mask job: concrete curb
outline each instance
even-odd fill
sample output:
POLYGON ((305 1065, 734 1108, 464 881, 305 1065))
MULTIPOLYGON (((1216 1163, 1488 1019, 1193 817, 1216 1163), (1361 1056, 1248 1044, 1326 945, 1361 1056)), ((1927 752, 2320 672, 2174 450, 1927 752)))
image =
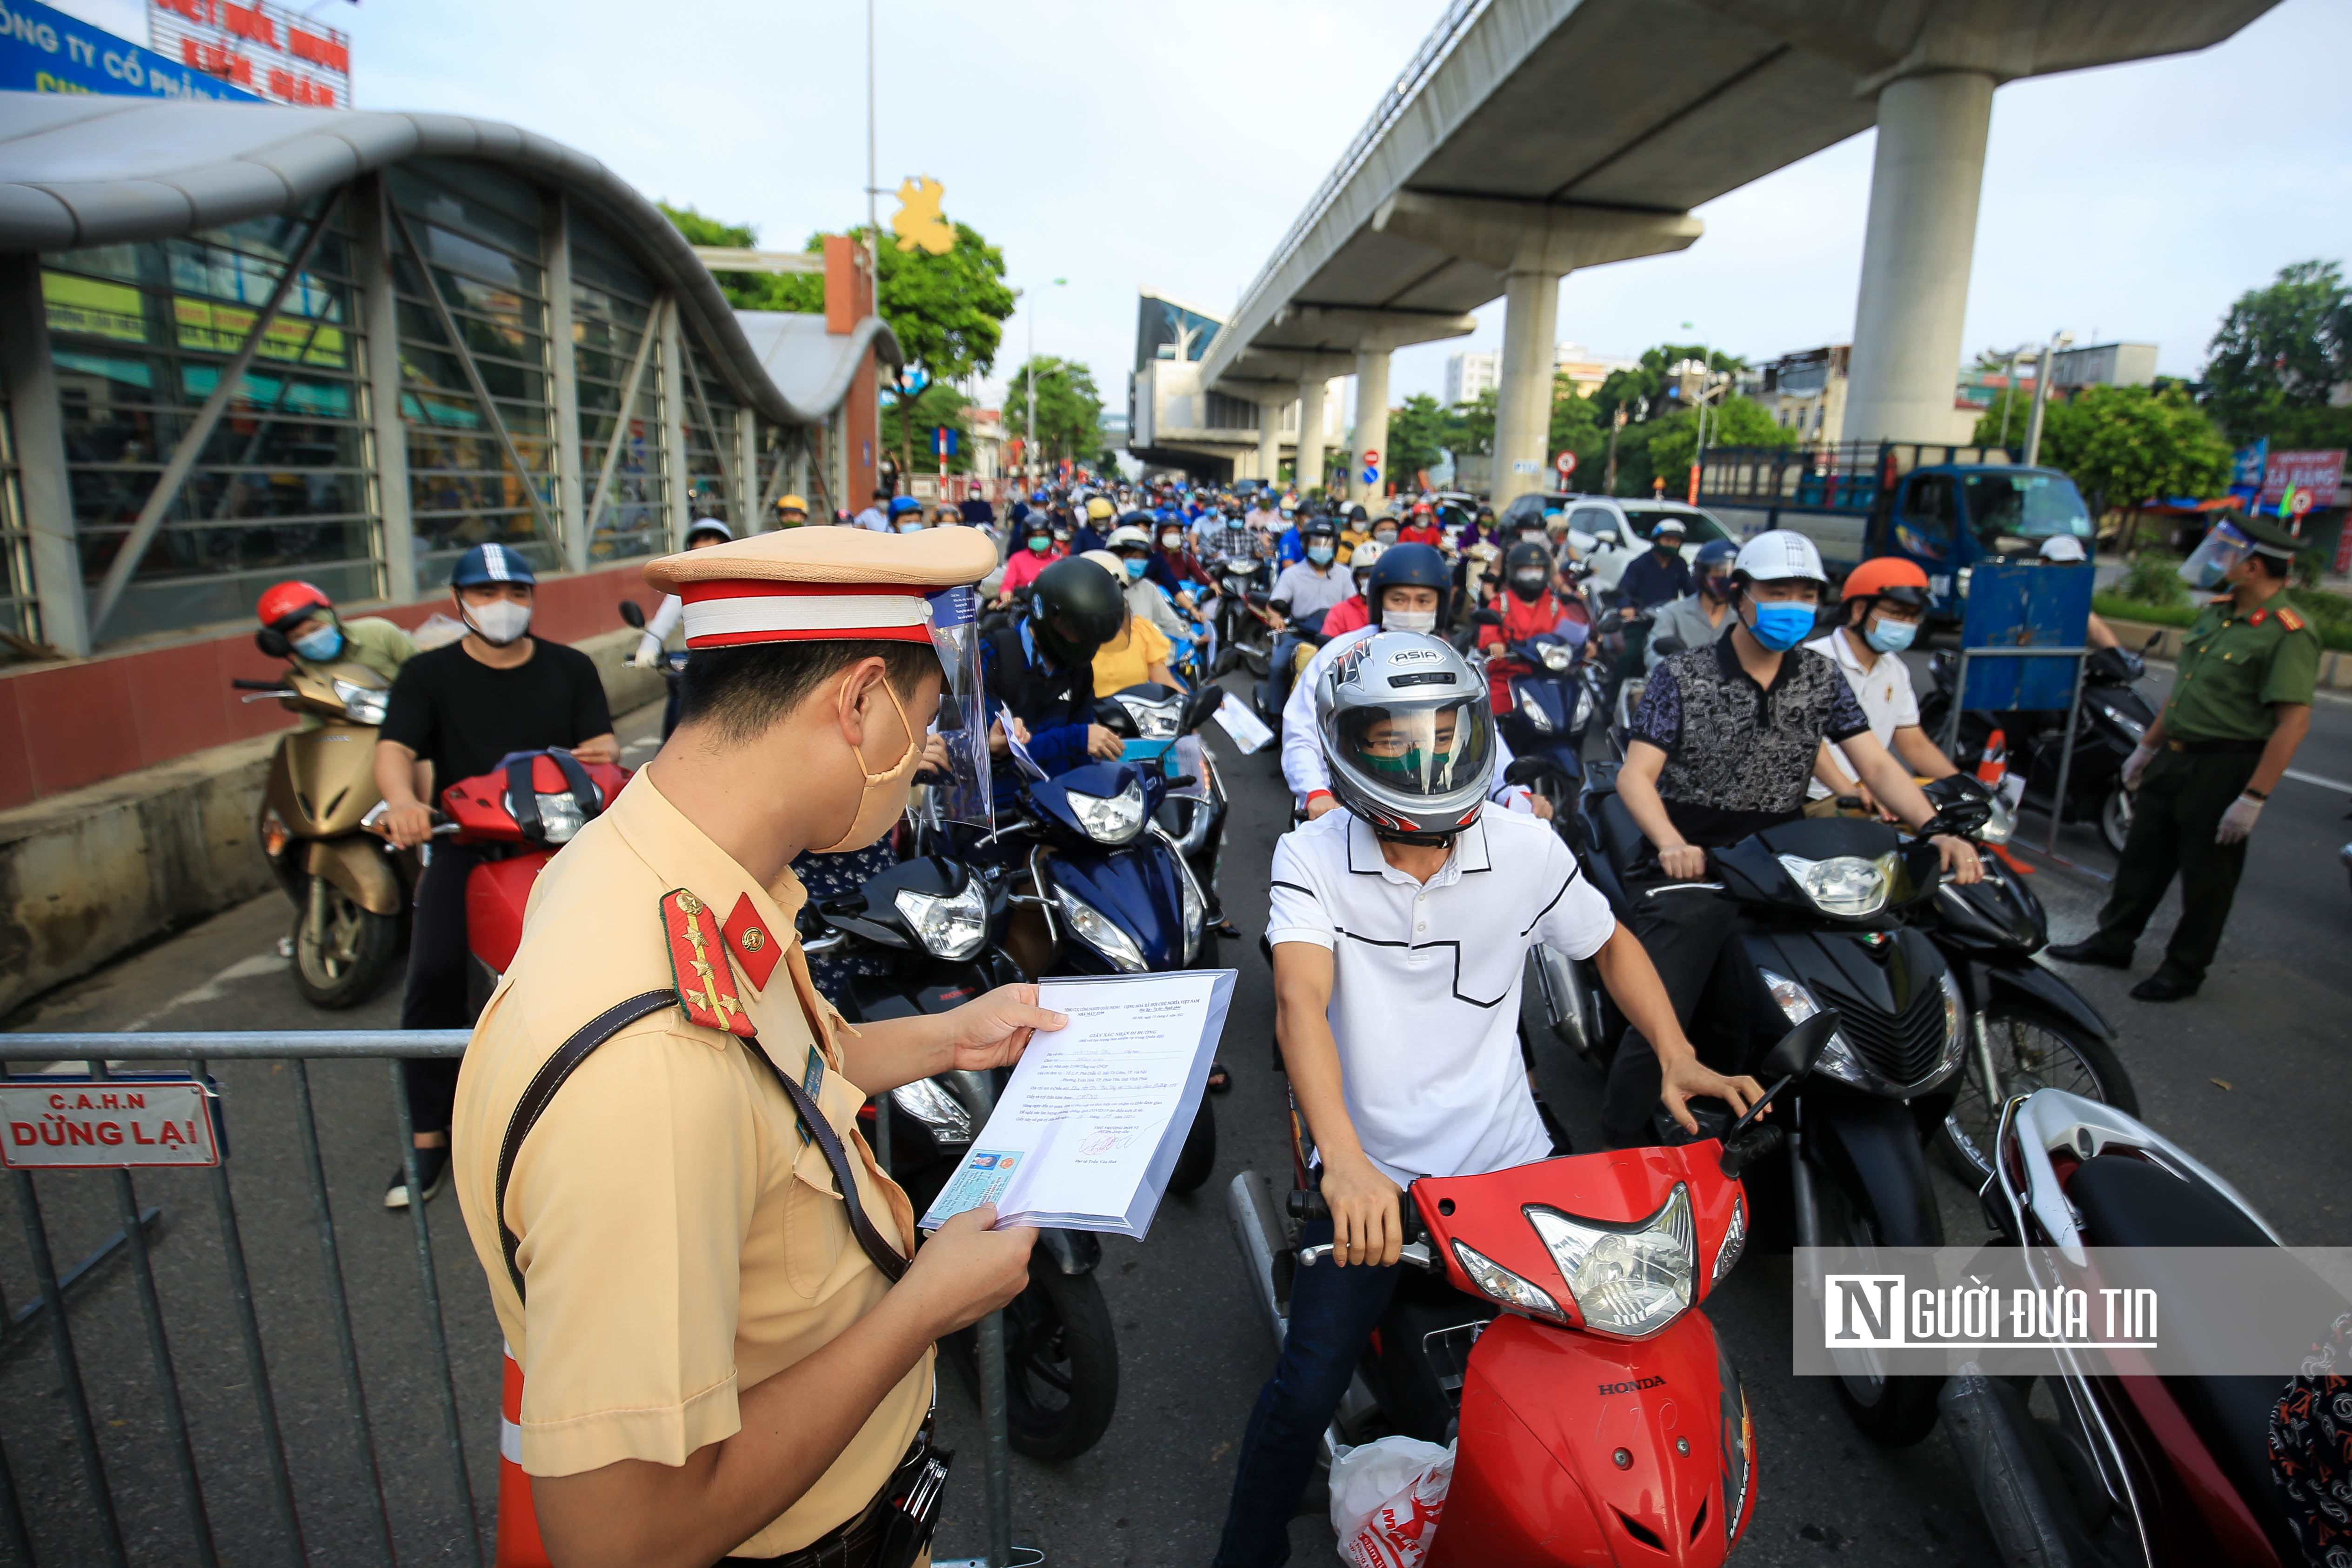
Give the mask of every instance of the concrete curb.
MULTIPOLYGON (((278 735, 223 745, 0 813, 0 1015, 155 936, 254 896, 275 884, 255 839, 254 821, 278 735)), ((627 628, 573 643, 594 661, 614 716, 663 697, 662 675, 627 664, 640 634, 627 628)))
MULTIPOLYGON (((2176 662, 2185 629, 2109 618, 2106 623, 2126 647, 2137 651, 2151 633, 2159 635, 2161 640, 2147 656, 2176 662)), ((2352 654, 2328 649, 2321 653, 2315 685, 2324 689, 2352 690, 2352 654)))

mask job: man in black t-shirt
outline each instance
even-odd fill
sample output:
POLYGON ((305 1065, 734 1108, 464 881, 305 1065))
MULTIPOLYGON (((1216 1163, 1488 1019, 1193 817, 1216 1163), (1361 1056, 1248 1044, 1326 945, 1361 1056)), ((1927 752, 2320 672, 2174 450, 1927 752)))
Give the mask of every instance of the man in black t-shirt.
MULTIPOLYGON (((585 763, 617 763, 619 751, 601 681, 592 660, 578 650, 528 636, 536 580, 528 563, 506 546, 485 543, 461 556, 452 574, 451 593, 468 632, 459 643, 413 656, 392 686, 375 755, 375 780, 387 806, 384 834, 404 848, 430 839, 433 800, 450 784, 489 772, 509 753, 562 747, 585 763), (415 764, 428 763, 430 783, 424 799, 414 789, 415 764)), ((469 1028, 465 899, 467 878, 483 852, 445 844, 436 846, 415 893, 402 1029, 469 1028)), ((458 1063, 433 1058, 404 1062, 421 1182, 427 1200, 439 1189, 447 1168, 449 1122, 458 1063)), ((404 1172, 395 1171, 384 1203, 404 1208, 410 1197, 404 1172)))
MULTIPOLYGON (((1685 1032, 1726 942, 1742 927, 1739 910, 1707 876, 1707 853, 1771 826, 1799 820, 1824 741, 1842 746, 1880 801, 1914 828, 1928 822, 1935 811, 1903 765, 1875 740, 1850 685, 1833 662, 1804 647, 1830 585, 1812 541, 1792 531, 1772 529, 1748 541, 1735 557, 1729 631, 1710 645, 1668 655, 1653 672, 1629 727, 1625 760, 1617 776, 1618 796, 1645 838, 1633 866, 1620 867, 1633 907, 1633 926, 1664 983, 1685 1032)), ((1602 1106, 1603 1136, 1616 1148, 1649 1143, 1649 1111, 1659 1096, 1657 1058, 1629 1037, 1612 1061, 1602 1106)), ((1982 876, 1977 852, 1965 840, 1937 838, 1945 873, 1964 883, 1982 876)))

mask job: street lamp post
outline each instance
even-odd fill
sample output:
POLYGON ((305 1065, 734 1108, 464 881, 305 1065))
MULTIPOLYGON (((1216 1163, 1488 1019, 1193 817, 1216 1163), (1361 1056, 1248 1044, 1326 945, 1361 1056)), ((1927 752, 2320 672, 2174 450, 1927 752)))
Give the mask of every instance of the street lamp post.
MULTIPOLYGON (((1024 367, 1025 394, 1024 465, 1033 480, 1035 476, 1035 305, 1034 301, 1027 313, 1028 352, 1024 367)), ((1065 287, 1067 279, 1055 277, 1046 287, 1065 287)), ((1024 297, 1026 290, 1014 289, 1016 299, 1024 297)))
MULTIPOLYGON (((1712 384, 1711 343, 1702 333, 1701 383, 1698 391, 1696 436, 1686 499, 1692 506, 1696 503, 1707 434, 1707 413, 1712 384)), ((1685 330, 1700 330, 1685 320, 1681 325, 1685 330)))
POLYGON ((2029 422, 2023 461, 2026 466, 2037 465, 2049 389, 2054 377, 2054 359, 2056 352, 2071 344, 2074 340, 2072 331, 2062 331, 2053 335, 2042 351, 2037 377, 2037 384, 2029 422))

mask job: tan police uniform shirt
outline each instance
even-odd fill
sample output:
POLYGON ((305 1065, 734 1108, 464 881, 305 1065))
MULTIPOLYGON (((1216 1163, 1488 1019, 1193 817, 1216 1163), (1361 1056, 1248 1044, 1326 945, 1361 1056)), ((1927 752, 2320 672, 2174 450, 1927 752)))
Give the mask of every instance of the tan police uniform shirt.
MULTIPOLYGON (((457 1191, 505 1334, 523 1374, 520 1465, 532 1475, 572 1475, 632 1458, 672 1466, 739 1430, 738 1396, 829 1343, 882 1299, 888 1283, 856 1241, 821 1149, 802 1137, 791 1103, 743 1040, 666 1009, 620 1031, 572 1073, 523 1145, 509 1179, 505 1218, 518 1236, 528 1304, 516 1299, 491 1210, 499 1153, 513 1108, 534 1072, 585 1021, 626 997, 676 985, 659 901, 675 888, 693 891, 720 919, 740 997, 777 1067, 805 1082, 813 1012, 833 1031, 848 1029, 812 988, 793 933, 804 892, 788 871, 765 890, 682 814, 642 771, 537 879, 518 956, 477 1025, 460 1073, 454 1133, 457 1191)), ((877 1491, 918 1433, 932 1395, 932 1356, 926 1353, 813 1489, 735 1552, 764 1557, 795 1550, 855 1516, 877 1491)), ((862 1203, 882 1235, 910 1249, 913 1215, 904 1193, 878 1171, 855 1125, 864 1093, 845 1079, 835 1039, 825 1040, 820 1106, 858 1163, 862 1203)))

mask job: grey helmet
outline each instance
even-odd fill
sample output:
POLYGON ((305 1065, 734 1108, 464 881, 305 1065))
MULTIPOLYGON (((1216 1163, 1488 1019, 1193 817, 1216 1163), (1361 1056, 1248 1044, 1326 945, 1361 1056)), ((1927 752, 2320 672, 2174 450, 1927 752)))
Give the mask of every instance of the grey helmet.
POLYGON ((1421 844, 1444 844, 1475 820, 1490 790, 1497 740, 1486 681, 1461 653, 1441 639, 1415 632, 1379 632, 1341 650, 1322 679, 1316 694, 1318 737, 1337 800, 1383 838, 1421 844))

